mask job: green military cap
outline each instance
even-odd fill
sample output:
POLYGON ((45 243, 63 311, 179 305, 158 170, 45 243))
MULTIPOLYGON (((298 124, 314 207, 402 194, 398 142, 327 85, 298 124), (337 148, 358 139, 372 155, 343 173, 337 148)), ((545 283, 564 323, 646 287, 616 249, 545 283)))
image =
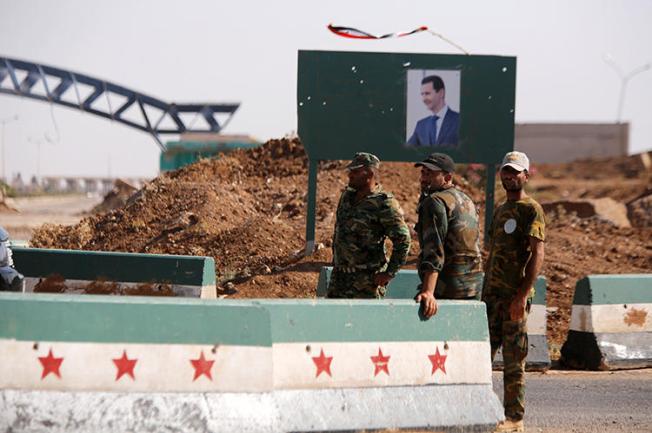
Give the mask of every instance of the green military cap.
POLYGON ((359 168, 364 167, 378 168, 380 164, 380 160, 374 155, 370 153, 360 152, 356 153, 353 159, 346 167, 347 170, 351 170, 359 168))
POLYGON ((434 171, 443 171, 449 173, 453 173, 455 170, 455 164, 452 158, 446 154, 440 153, 431 153, 424 161, 416 163, 415 167, 421 166, 434 171))

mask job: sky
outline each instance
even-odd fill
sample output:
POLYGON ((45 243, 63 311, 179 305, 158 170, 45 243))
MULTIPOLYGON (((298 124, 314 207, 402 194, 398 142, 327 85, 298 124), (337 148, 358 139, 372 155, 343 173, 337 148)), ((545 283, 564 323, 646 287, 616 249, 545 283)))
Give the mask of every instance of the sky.
MULTIPOLYGON (((223 132, 230 134, 246 133, 262 141, 297 131, 296 98, 297 50, 324 50, 461 54, 458 49, 427 33, 396 39, 361 41, 337 37, 325 29, 329 23, 357 28, 376 34, 410 30, 424 24, 467 50, 470 54, 517 56, 516 122, 616 122, 622 80, 604 60, 606 55, 626 73, 652 61, 652 0, 545 0, 458 0, 451 3, 437 0, 364 0, 292 1, 124 0, 102 1, 74 0, 0 0, 0 56, 22 59, 78 72, 119 84, 170 102, 241 102, 241 106, 223 132)), ((0 176, 21 173, 24 179, 32 175, 152 177, 157 175, 160 149, 148 134, 81 111, 0 93, 0 135, 4 129, 4 160, 0 165, 0 176)), ((630 123, 630 154, 652 149, 652 69, 634 76, 628 83, 622 120, 630 123)))

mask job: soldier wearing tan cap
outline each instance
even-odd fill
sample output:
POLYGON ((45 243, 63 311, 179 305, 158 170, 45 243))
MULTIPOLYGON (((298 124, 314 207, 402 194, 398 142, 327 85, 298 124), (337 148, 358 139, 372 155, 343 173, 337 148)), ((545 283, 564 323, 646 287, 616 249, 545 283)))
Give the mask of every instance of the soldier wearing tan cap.
POLYGON ((529 179, 529 159, 523 152, 509 152, 504 157, 500 171, 501 182, 506 193, 506 201, 495 210, 489 232, 489 251, 481 299, 486 303, 490 337, 492 362, 501 345, 504 362, 504 403, 506 420, 497 426, 495 432, 524 432, 523 420, 525 409, 525 360, 528 352, 527 319, 534 290, 534 284, 542 266, 544 257, 545 224, 543 208, 524 192, 524 187, 529 179))

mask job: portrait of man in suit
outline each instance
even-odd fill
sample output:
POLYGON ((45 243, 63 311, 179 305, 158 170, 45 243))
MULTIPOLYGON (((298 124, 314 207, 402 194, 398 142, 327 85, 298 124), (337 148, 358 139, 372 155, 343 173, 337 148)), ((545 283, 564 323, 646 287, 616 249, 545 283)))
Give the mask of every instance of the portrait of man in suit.
POLYGON ((459 136, 460 114, 449 106, 446 101, 446 87, 442 78, 438 75, 428 75, 421 80, 420 95, 423 103, 431 115, 418 120, 414 129, 406 144, 407 147, 457 147, 459 140, 459 136))

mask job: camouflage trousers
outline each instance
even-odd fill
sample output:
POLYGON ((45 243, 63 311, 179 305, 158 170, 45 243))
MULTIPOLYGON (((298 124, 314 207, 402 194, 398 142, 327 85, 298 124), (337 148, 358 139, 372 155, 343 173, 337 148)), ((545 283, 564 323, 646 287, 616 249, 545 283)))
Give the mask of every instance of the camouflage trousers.
POLYGON ((381 270, 361 270, 354 272, 343 272, 334 267, 330 278, 326 298, 351 298, 374 299, 383 299, 387 288, 374 284, 373 278, 376 273, 381 272, 381 270))
POLYGON ((503 377, 504 387, 504 405, 506 418, 513 420, 522 420, 525 412, 525 361, 528 351, 527 318, 531 304, 531 299, 528 299, 525 316, 519 321, 511 321, 509 309, 512 299, 483 294, 483 300, 486 304, 491 348, 491 360, 494 360, 497 351, 502 345, 502 352, 504 363, 503 377))

